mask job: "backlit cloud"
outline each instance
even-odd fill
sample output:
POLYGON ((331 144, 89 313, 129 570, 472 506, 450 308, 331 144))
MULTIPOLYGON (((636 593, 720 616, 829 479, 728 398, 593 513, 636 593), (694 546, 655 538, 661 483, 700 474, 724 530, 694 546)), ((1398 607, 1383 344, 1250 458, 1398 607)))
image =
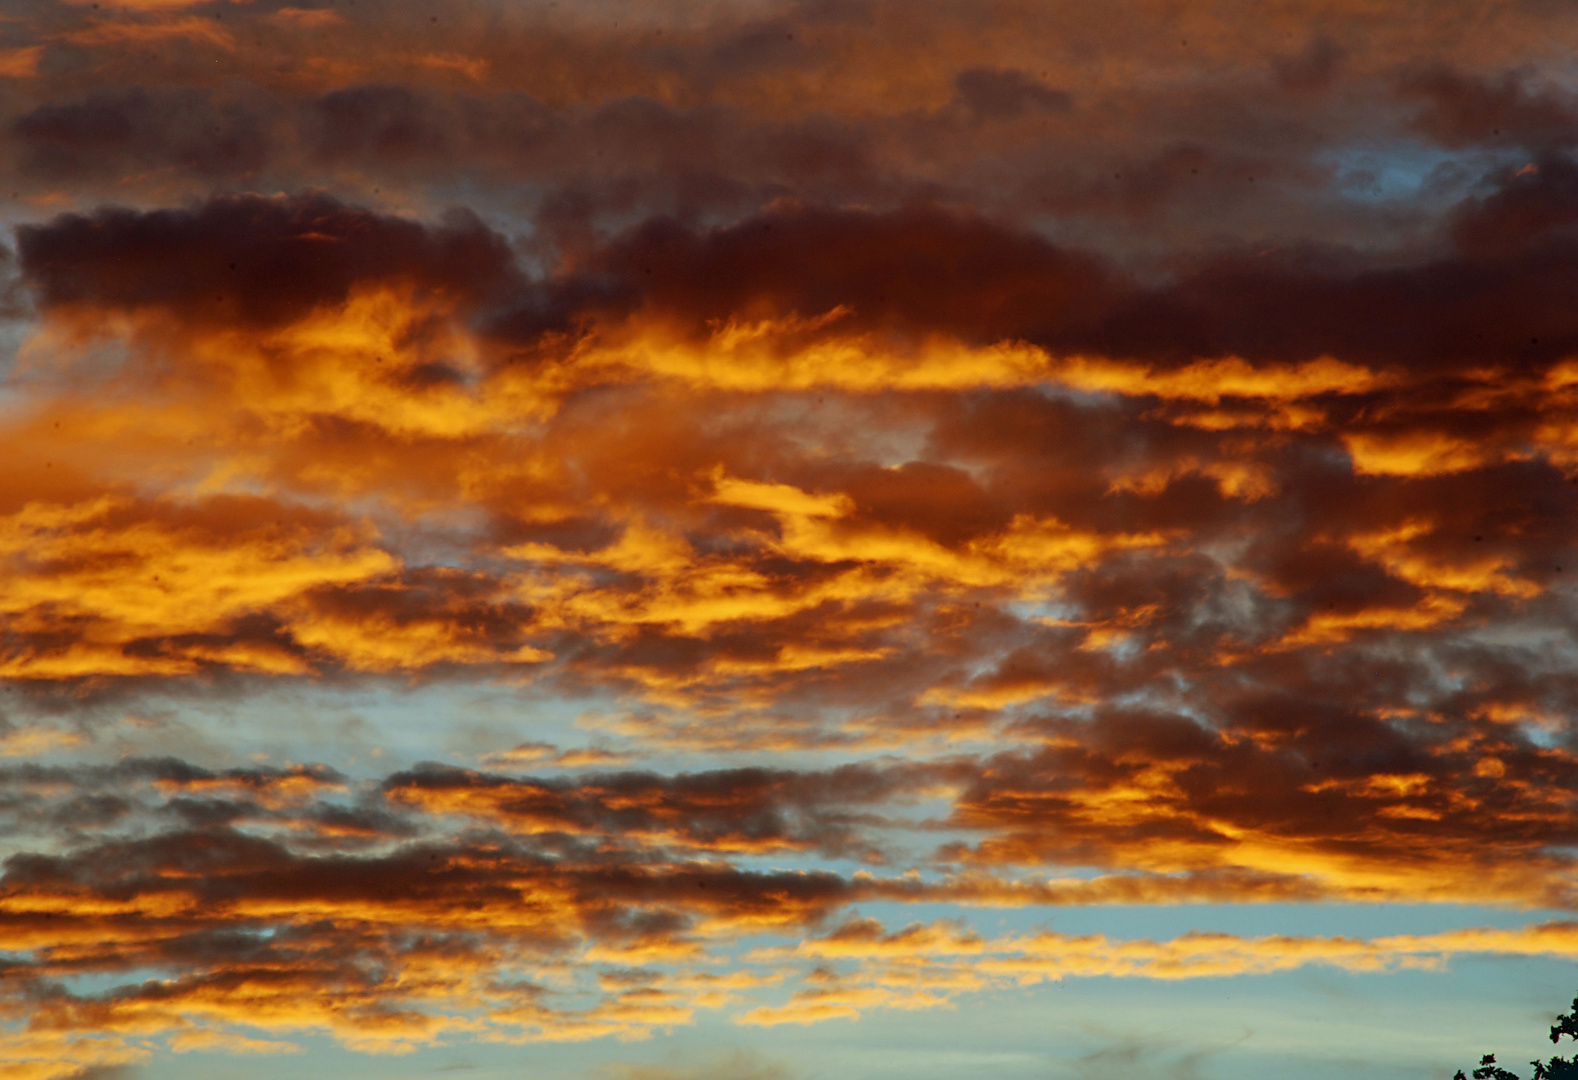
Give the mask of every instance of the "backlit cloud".
MULTIPOLYGON (((722 5, 27 3, 0 23, 0 178, 11 193, 0 275, 0 1057, 49 1080, 232 1056, 308 1062, 325 1039, 365 1053, 657 1037, 723 1016, 744 1031, 952 1007, 1062 979, 1235 980, 1319 967, 1356 976, 1448 971, 1463 956, 1572 959, 1578 829, 1574 577, 1578 572, 1578 103, 1568 70, 1575 15, 1563 5, 1438 3, 1429 16, 1351 4, 903 4, 872 0, 722 5), (1062 933, 1032 911, 1405 910, 1429 903, 1456 921, 1419 929, 1062 933)), ((609 1076, 710 1076, 682 1061, 609 1076)), ((798 1075, 747 1054, 740 1075, 798 1075)))

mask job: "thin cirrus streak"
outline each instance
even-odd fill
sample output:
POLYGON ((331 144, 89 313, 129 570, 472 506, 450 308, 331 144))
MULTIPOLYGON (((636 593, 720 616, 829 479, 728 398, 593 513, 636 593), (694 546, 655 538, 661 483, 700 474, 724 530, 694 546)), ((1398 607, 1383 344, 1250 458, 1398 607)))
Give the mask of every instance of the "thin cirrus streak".
MULTIPOLYGON (((0 845, 0 1060, 24 1078, 198 1075, 216 1061, 290 1053, 303 1069, 380 1069, 369 1056, 558 1047, 554 1068, 646 1076, 618 1047, 844 1021, 880 1044, 906 1014, 1045 1002, 1046 983, 1213 986, 1449 976, 1469 963, 1535 974, 1578 957, 1573 537, 1578 479, 1578 102, 1566 56, 1573 14, 1561 5, 1448 3, 1427 19, 1351 4, 1189 5, 795 3, 379 6, 29 0, 0 24, 1 164, 12 244, 0 251, 0 845), (1311 930, 1327 912, 1364 912, 1363 930, 1311 930)), ((1276 1043, 1258 1074, 1316 1077, 1334 1058, 1276 1043)))

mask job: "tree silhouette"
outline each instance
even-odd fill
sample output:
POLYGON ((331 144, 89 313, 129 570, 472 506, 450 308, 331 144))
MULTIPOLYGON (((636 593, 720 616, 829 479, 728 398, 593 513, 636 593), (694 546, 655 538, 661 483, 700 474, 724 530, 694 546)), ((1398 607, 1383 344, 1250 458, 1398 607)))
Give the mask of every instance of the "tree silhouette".
MULTIPOLYGON (((1495 1054, 1487 1054, 1482 1057, 1480 1066, 1475 1068, 1472 1074, 1473 1080, 1519 1080, 1518 1076, 1508 1070, 1496 1066, 1495 1054)), ((1454 1075, 1454 1080, 1467 1080, 1461 1069, 1454 1075)))
MULTIPOLYGON (((1570 1059, 1554 1055, 1548 1062, 1534 1061, 1530 1063, 1534 1068, 1533 1080, 1578 1080, 1578 1057, 1570 1059)), ((1571 1013, 1558 1015, 1557 1022, 1550 1028, 1550 1039, 1554 1045, 1565 1035, 1578 1042, 1578 996, 1574 997, 1571 1013)), ((1472 1071, 1472 1080, 1521 1080, 1516 1074, 1497 1065, 1494 1054, 1483 1055, 1479 1066, 1472 1071)), ((1462 1070, 1458 1070, 1453 1080, 1468 1080, 1462 1070)))

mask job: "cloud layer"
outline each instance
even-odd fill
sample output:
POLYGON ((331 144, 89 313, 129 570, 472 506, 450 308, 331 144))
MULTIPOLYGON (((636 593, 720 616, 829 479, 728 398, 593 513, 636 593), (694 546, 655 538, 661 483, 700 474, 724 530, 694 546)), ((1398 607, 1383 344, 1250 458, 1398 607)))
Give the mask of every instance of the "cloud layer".
MULTIPOLYGON (((1174 878, 1100 896, 1104 881, 1008 885, 985 878, 745 870, 728 862, 740 853, 815 842, 841 850, 850 830, 894 825, 849 813, 889 794, 898 780, 847 769, 833 775, 732 773, 663 778, 641 773, 594 774, 555 781, 433 768, 393 775, 373 787, 321 768, 205 770, 174 759, 129 759, 105 767, 13 767, 0 776, 11 835, 70 837, 69 855, 17 854, 7 860, 0 915, 10 950, 2 1008, 22 1024, 6 1036, 7 1055, 39 1076, 65 1075, 86 1062, 144 1061, 150 1052, 297 1053, 303 1035, 329 1035, 352 1048, 382 1054, 451 1041, 534 1042, 634 1036, 691 1022, 698 1010, 726 1010, 743 1026, 814 1023, 880 1009, 942 1008, 962 994, 1074 977, 1217 978, 1324 965, 1357 972, 1440 967, 1459 954, 1578 956, 1578 928, 1571 921, 1366 939, 1195 934, 1158 942, 1042 932, 989 938, 946 921, 889 932, 873 919, 832 917, 863 899, 1001 904, 1172 901, 1211 893, 1174 878), (72 989, 85 975, 112 980, 113 990, 72 989), (748 946, 784 934, 805 934, 797 945, 748 946), (729 805, 751 787, 749 811, 729 805), (738 823, 732 829, 710 825, 710 814, 738 823)), ((1255 900, 1252 881, 1219 880, 1220 895, 1255 900)))
POLYGON ((0 262, 7 354, 0 400, 0 754, 7 859, 0 885, 5 1054, 42 1079, 188 1052, 293 1053, 312 1032, 373 1052, 455 1041, 635 1037, 719 1008, 744 1025, 813 1022, 1071 976, 1214 978, 1325 964, 1356 972, 1439 966, 1462 953, 1571 957, 1578 826, 1573 538, 1578 500, 1578 95, 1559 45, 1575 28, 1562 5, 1435 4, 1429 19, 1357 5, 1083 5, 826 2, 721 7, 236 5, 209 3, 28 4, 0 28, 0 132, 14 241, 0 262), (157 757, 141 741, 151 713, 268 701, 307 726, 315 694, 482 686, 579 713, 591 746, 573 747, 529 717, 466 757, 370 745, 352 760, 157 757), (1341 902, 1490 904, 1538 911, 1527 928, 1398 937, 985 935, 966 924, 976 907, 1341 902), (962 918, 890 931, 863 912, 872 903, 955 904, 962 918))

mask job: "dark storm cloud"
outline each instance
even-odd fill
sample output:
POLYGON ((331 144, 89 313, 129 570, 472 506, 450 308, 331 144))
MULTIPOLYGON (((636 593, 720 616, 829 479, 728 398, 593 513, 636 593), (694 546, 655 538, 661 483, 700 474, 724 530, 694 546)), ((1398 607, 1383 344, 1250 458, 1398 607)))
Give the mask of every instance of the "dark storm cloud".
POLYGON ((1452 236, 1462 250, 1473 255, 1506 256, 1540 244, 1570 249, 1578 238, 1573 227, 1578 221, 1578 165, 1571 157, 1549 154, 1508 173, 1493 193, 1457 208, 1452 236))
POLYGON ((1334 83, 1347 57, 1347 50, 1332 38, 1322 35, 1311 40, 1303 50, 1291 56, 1280 56, 1273 59, 1272 67, 1280 85, 1290 91, 1301 93, 1318 93, 1329 89, 1334 83))
POLYGON ((292 197, 225 196, 189 210, 137 211, 106 208, 90 216, 65 215, 44 226, 25 226, 17 232, 24 273, 44 306, 81 304, 112 309, 166 308, 195 323, 232 320, 268 324, 302 316, 317 306, 344 301, 354 285, 369 280, 399 280, 476 301, 510 281, 512 264, 506 244, 471 215, 461 211, 437 229, 344 205, 326 194, 292 197))
POLYGON ((159 91, 135 87, 117 91, 102 91, 74 101, 44 104, 12 121, 9 134, 21 151, 21 170, 50 182, 69 183, 87 178, 119 178, 138 171, 176 169, 211 180, 231 180, 256 174, 273 157, 265 116, 260 116, 257 102, 216 100, 214 95, 199 89, 159 91))
POLYGON ((975 217, 924 209, 878 214, 795 208, 702 234, 669 223, 653 222, 615 240, 590 261, 590 267, 634 282, 658 318, 681 312, 700 323, 725 317, 795 313, 811 317, 847 305, 857 325, 920 332, 934 329, 981 341, 1008 337, 1055 338, 1071 324, 1076 327, 1109 304, 1114 288, 1100 262, 1086 255, 1066 252, 1032 235, 1016 234, 975 217))
POLYGON ((1012 69, 1002 70, 975 68, 960 73, 954 80, 958 101, 976 117, 982 119, 1013 119, 1031 110, 1063 110, 1072 107, 1072 97, 1066 92, 1047 87, 1025 72, 1012 69))
POLYGON ((1573 103, 1535 68, 1508 58, 1509 43, 1560 39, 1536 14, 1500 10, 1474 49, 1431 60, 1415 22, 1346 11, 1296 12, 1251 31, 1205 11, 1165 33, 1146 3, 1132 3, 1133 57, 1155 76, 1142 87, 1111 78, 1098 18, 1080 6, 1009 5, 989 20, 953 5, 877 4, 812 10, 804 5, 721 12, 664 28, 661 14, 633 20, 529 8, 505 14, 462 6, 436 25, 425 8, 397 6, 368 11, 252 7, 225 12, 40 9, 39 79, 21 81, 8 128, 23 189, 57 204, 68 186, 88 199, 110 196, 147 204, 239 185, 268 189, 339 185, 368 197, 383 191, 481 190, 543 210, 577 205, 585 223, 604 233, 659 212, 694 222, 733 221, 781 198, 890 208, 928 197, 1026 221, 1050 214, 1061 231, 1100 236, 1116 250, 1159 247, 1172 256, 1228 236, 1302 238, 1334 231, 1349 240, 1397 229, 1395 216, 1333 198, 1330 155, 1391 132, 1416 132, 1457 149, 1522 146, 1547 153, 1569 142, 1573 103), (1151 235, 1120 236, 1140 220, 1151 235))
POLYGON ((1446 145, 1458 147, 1472 144, 1519 145, 1549 152, 1578 142, 1578 103, 1571 94, 1531 81, 1528 71, 1506 71, 1491 75, 1472 74, 1439 63, 1403 75, 1400 86, 1404 94, 1426 103, 1413 121, 1419 130, 1446 145))
POLYGON ((434 766, 391 776, 383 785, 387 797, 434 812, 457 812, 530 833, 553 831, 606 837, 605 843, 651 844, 725 852, 817 850, 826 855, 875 854, 865 833, 879 830, 883 823, 876 810, 923 790, 964 767, 855 765, 820 773, 799 773, 753 768, 664 777, 647 773, 623 772, 557 780, 525 780, 434 766))

